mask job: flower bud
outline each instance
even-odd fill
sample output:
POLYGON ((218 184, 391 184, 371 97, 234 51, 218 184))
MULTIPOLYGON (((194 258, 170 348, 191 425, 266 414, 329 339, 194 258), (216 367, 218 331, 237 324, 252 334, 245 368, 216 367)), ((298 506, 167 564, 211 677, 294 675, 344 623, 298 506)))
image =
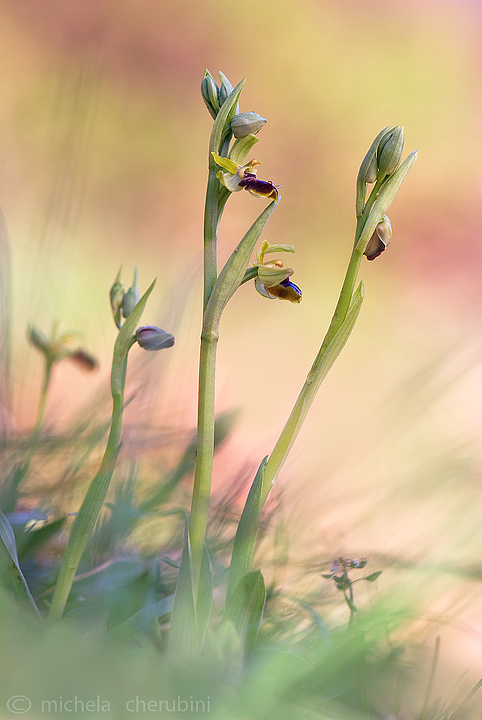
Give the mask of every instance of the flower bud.
POLYGON ((122 311, 124 318, 127 318, 131 313, 139 301, 140 297, 138 286, 138 271, 136 266, 134 274, 133 284, 125 294, 123 300, 122 307, 122 311))
POLYGON ((381 139, 377 151, 377 162, 379 174, 379 178, 392 175, 398 167, 400 162, 404 144, 404 136, 403 127, 398 126, 388 131, 381 139))
POLYGON ((146 325, 137 329, 135 335, 135 339, 142 348, 148 351, 155 351, 171 347, 174 345, 175 340, 174 336, 155 326, 150 326, 146 325))
POLYGON ((110 302, 113 315, 116 326, 120 329, 121 325, 121 311, 124 299, 125 293, 124 287, 120 281, 121 268, 118 273, 114 282, 110 290, 110 302))
POLYGON ((267 119, 252 111, 250 112, 245 112, 235 115, 231 122, 231 129, 235 138, 244 138, 251 134, 256 135, 267 121, 267 119))
POLYGON ((32 345, 37 349, 46 355, 49 351, 50 347, 50 342, 47 336, 38 328, 34 325, 28 325, 28 338, 32 345))
POLYGON ((392 228, 388 216, 384 215, 381 220, 377 225, 375 231, 369 241, 364 253, 368 260, 373 260, 381 254, 392 240, 392 228))
POLYGON ((219 102, 218 97, 219 89, 209 71, 206 69, 201 86, 201 92, 204 102, 214 120, 216 118, 219 111, 219 102))
POLYGON ((219 107, 221 107, 234 88, 226 76, 221 72, 219 72, 219 76, 221 81, 221 85, 219 89, 218 94, 219 107))

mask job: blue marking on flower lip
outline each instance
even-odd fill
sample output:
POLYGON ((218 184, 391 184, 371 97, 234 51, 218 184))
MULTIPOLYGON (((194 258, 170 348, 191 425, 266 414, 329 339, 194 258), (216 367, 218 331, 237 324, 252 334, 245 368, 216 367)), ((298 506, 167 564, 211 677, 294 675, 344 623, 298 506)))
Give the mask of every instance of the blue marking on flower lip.
POLYGON ((302 293, 301 289, 287 278, 274 287, 266 288, 268 294, 279 299, 285 300, 289 300, 290 302, 297 303, 301 302, 302 297, 302 293))

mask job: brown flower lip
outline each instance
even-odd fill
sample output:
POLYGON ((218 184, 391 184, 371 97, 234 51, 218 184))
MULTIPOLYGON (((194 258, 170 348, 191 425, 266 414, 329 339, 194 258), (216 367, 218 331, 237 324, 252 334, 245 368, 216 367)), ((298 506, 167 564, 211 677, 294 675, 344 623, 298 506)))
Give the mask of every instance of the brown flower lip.
POLYGON ((289 300, 290 302, 297 303, 301 302, 302 297, 302 293, 301 289, 287 278, 276 286, 266 288, 266 292, 270 295, 279 299, 285 300, 289 300))

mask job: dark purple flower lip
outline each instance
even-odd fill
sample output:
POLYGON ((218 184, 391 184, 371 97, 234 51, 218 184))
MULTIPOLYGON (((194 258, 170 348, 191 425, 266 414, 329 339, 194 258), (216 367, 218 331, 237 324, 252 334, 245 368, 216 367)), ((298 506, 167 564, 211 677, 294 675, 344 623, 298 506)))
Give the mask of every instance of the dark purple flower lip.
POLYGON ((276 186, 270 181, 265 181, 257 179, 256 175, 251 173, 246 172, 243 179, 239 183, 239 187, 241 187, 256 195, 274 199, 274 200, 278 201, 279 197, 278 188, 281 186, 276 186))

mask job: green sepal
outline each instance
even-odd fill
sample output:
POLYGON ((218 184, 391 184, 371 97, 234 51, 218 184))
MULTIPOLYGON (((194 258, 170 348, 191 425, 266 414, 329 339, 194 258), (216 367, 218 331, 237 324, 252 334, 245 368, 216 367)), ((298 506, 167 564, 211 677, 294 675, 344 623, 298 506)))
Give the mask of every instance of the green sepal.
POLYGON ((273 244, 268 246, 264 251, 265 254, 278 252, 282 252, 295 253, 296 251, 295 247, 291 245, 283 244, 273 244))
POLYGON ((235 162, 227 158, 220 156, 213 152, 211 154, 216 164, 224 168, 228 172, 234 175, 238 172, 239 167, 235 162))
POLYGON ((265 255, 270 253, 281 252, 295 253, 295 247, 291 245, 281 244, 277 244, 271 245, 265 240, 264 240, 256 254, 255 259, 255 265, 263 265, 265 255))
POLYGON ((274 287, 293 275, 293 270, 288 267, 271 267, 262 265, 258 267, 258 281, 268 288, 274 287))
POLYGON ((259 140, 255 135, 250 134, 245 137, 236 139, 229 154, 230 159, 239 166, 243 165, 248 153, 251 149, 259 140))

